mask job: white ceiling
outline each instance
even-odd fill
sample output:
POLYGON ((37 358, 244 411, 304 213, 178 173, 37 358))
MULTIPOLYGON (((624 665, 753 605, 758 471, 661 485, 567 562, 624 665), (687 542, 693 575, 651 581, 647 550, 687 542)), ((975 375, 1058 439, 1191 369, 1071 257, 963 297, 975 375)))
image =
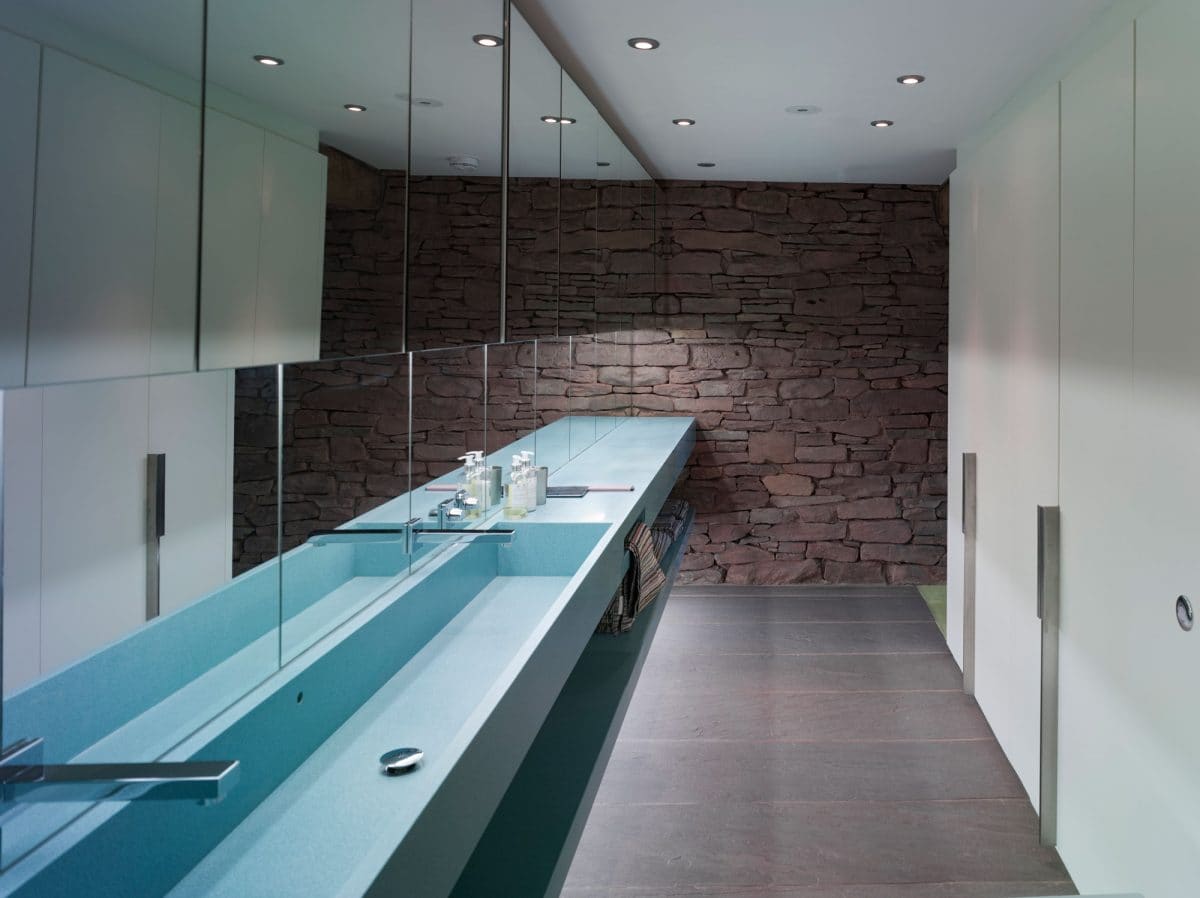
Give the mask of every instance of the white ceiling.
POLYGON ((954 168, 955 148, 984 123, 1031 75, 1113 2, 1108 0, 654 0, 517 0, 565 64, 598 93, 597 100, 631 136, 656 174, 667 178, 898 183, 941 183, 954 168), (654 52, 635 52, 625 44, 633 36, 652 36, 663 44, 654 52), (900 87, 895 78, 908 72, 926 75, 927 83, 913 88, 900 87), (785 113, 786 106, 818 105, 820 114, 804 116, 785 113), (884 131, 868 127, 873 119, 892 119, 897 125, 884 131), (697 119, 695 128, 679 128, 670 122, 679 116, 697 119), (716 161, 716 169, 697 169, 700 161, 716 161))

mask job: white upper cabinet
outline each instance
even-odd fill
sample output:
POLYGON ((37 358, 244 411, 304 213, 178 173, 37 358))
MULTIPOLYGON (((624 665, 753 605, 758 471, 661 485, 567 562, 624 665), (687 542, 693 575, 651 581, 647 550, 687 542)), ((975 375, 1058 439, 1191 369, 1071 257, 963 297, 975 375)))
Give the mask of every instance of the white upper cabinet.
POLYGON ((28 384, 39 384, 189 370, 194 364, 199 157, 199 109, 139 83, 50 48, 43 48, 32 265, 29 294, 28 384))
POLYGON ((265 143, 262 219, 257 305, 255 311, 255 364, 318 359, 320 340, 326 189, 326 157, 268 132, 265 143))
POLYGON ((315 359, 319 356, 326 180, 326 159, 315 150, 210 108, 206 118, 200 359, 201 368, 238 367, 315 359))
POLYGON ((140 84, 47 48, 43 53, 36 204, 29 332, 28 383, 37 384, 147 373, 153 308, 159 133, 161 121, 160 95, 140 84))
POLYGON ((254 365, 254 322, 258 283, 258 261, 261 226, 264 130, 210 108, 206 111, 203 202, 203 241, 201 279, 201 315, 200 366, 205 369, 254 365))
POLYGON ((0 130, 0 227, 0 387, 24 384, 25 369, 30 262, 32 234, 37 115, 38 76, 40 47, 35 43, 0 29, 0 94, 5 108, 5 125, 0 130))

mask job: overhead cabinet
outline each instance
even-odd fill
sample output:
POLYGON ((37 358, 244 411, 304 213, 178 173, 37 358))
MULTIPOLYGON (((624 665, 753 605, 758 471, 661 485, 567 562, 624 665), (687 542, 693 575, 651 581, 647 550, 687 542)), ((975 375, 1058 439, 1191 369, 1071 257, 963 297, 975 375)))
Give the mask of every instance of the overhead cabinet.
POLYGON ((139 83, 50 48, 42 48, 35 205, 29 303, 27 384, 40 384, 190 370, 194 363, 200 116, 197 108, 139 83))
POLYGON ((5 110, 5 126, 0 129, 0 237, 0 388, 23 384, 25 373, 29 282, 32 235, 35 159, 37 140, 37 100, 40 47, 35 43, 0 29, 0 94, 5 110))
POLYGON ((210 107, 206 114, 200 358, 201 368, 239 367, 316 359, 319 354, 326 181, 326 159, 316 151, 210 107))

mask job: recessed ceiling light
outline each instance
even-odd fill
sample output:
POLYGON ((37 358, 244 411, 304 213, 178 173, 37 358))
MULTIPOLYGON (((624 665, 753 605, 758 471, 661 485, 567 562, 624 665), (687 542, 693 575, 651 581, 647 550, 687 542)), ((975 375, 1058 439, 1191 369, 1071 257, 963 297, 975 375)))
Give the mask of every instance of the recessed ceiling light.
POLYGON ((504 43, 501 37, 489 34, 475 34, 472 39, 476 43, 481 46, 489 48, 499 47, 504 43))
POLYGON ((652 38, 644 37, 637 37, 627 40, 629 46, 637 50, 645 51, 657 49, 660 45, 659 41, 652 38))
POLYGON ((716 163, 712 162, 698 162, 696 166, 703 168, 712 168, 716 167, 716 163))
POLYGON ((543 115, 540 120, 544 123, 551 124, 559 124, 559 119, 557 116, 543 115))
POLYGON ((365 112, 367 108, 363 105, 359 104, 348 103, 350 104, 344 104, 344 108, 349 111, 354 112, 365 112))
POLYGON ((800 115, 816 114, 820 111, 820 107, 810 104, 806 104, 787 107, 785 111, 788 113, 800 115))
POLYGON ((276 67, 284 65, 285 61, 281 58, 265 55, 255 55, 252 59, 262 65, 270 67, 276 67))
POLYGON ((412 105, 427 108, 438 108, 443 106, 442 101, 431 98, 415 97, 411 99, 412 105))
POLYGON ((875 120, 871 122, 871 126, 876 128, 883 129, 893 127, 895 123, 890 120, 884 120, 875 120))
POLYGON ((686 118, 673 119, 673 124, 682 127, 688 127, 696 125, 696 120, 686 118))
POLYGON ((575 118, 567 117, 562 117, 557 121, 561 125, 570 125, 576 123, 577 120, 575 118))
POLYGON ((597 161, 597 167, 610 167, 611 163, 607 161, 597 161))
POLYGON ((900 84, 907 86, 913 86, 921 84, 926 80, 925 76, 917 74, 911 74, 898 77, 897 80, 900 84))

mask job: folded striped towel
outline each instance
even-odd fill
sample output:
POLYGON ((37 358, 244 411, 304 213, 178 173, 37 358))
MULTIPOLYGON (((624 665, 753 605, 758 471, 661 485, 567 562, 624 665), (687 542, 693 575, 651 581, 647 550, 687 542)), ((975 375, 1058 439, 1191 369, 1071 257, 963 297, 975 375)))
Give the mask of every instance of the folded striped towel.
POLYGON ((631 531, 626 544, 631 553, 630 568, 600 621, 596 632, 616 635, 630 630, 637 615, 649 605, 658 596, 666 582, 666 578, 662 570, 650 528, 639 522, 631 531))

